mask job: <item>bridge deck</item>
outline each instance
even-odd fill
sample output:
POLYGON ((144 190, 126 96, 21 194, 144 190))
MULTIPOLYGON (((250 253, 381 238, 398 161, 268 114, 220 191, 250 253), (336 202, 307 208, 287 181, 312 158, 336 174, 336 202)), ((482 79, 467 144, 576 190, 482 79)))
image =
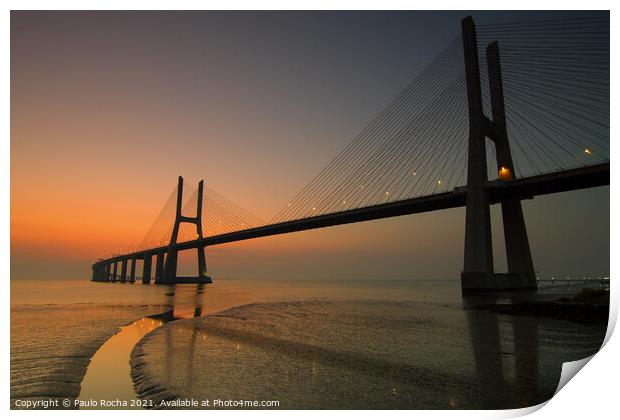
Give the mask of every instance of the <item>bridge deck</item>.
MULTIPOLYGON (((233 232, 177 244, 178 250, 184 250, 276 235, 345 224, 419 213, 460 207, 466 204, 466 187, 458 187, 452 191, 356 209, 290 221, 233 232)), ((536 196, 608 185, 610 181, 610 163, 597 164, 540 175, 521 178, 509 181, 491 181, 487 186, 491 203, 498 203, 509 198, 520 199, 529 199, 536 196)), ((140 260, 146 254, 155 254, 168 250, 168 245, 118 256, 96 262, 93 266, 134 257, 140 260)))

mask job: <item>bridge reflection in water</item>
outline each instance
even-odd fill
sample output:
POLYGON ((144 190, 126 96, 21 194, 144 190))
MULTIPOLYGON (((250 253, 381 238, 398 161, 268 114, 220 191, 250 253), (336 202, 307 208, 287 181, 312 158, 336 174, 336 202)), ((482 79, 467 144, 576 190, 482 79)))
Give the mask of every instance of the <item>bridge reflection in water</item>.
MULTIPOLYGON (((142 381, 158 387, 160 398, 222 398, 262 400, 279 399, 283 408, 512 408, 534 405, 549 399, 557 388, 563 362, 584 358, 596 352, 602 343, 606 327, 605 323, 586 326, 564 321, 528 316, 511 316, 473 309, 476 305, 511 302, 510 294, 500 298, 467 299, 458 305, 436 303, 381 301, 288 302, 257 304, 226 311, 215 317, 180 320, 162 327, 147 338, 135 355, 133 376, 139 378, 137 388, 143 398, 152 398, 142 381), (391 315, 395 310, 401 313, 400 319, 391 315), (341 339, 338 343, 331 341, 335 334, 341 339), (256 326, 268 323, 267 330, 256 326)), ((180 311, 189 317, 200 312, 200 305, 180 311)), ((523 301, 523 296, 515 295, 516 301, 523 301)))
MULTIPOLYGON (((128 402, 136 399, 130 372, 129 360, 131 353, 135 346, 144 336, 171 321, 201 316, 204 289, 204 285, 170 285, 165 287, 163 305, 167 309, 162 313, 142 318, 129 325, 121 327, 120 331, 113 336, 100 347, 92 358, 85 376, 81 384, 79 400, 85 401, 92 400, 96 401, 107 400, 112 401, 119 400, 128 402)), ((143 407, 137 405, 133 406, 104 407, 122 409, 138 409, 143 407)), ((85 406, 81 409, 92 409, 103 408, 99 406, 85 406)))

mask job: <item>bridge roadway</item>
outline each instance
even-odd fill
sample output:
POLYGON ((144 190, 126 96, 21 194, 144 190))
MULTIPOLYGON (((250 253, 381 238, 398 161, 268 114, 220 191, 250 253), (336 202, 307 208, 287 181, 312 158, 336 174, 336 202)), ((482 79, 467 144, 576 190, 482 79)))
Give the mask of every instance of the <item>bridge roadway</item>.
MULTIPOLYGON (((185 250, 263 237, 345 224, 466 206, 466 191, 464 186, 447 192, 328 214, 237 231, 176 244, 178 250, 185 250)), ((508 198, 531 199, 536 196, 609 185, 610 179, 610 163, 603 163, 595 165, 586 166, 539 175, 520 178, 508 181, 489 181, 487 187, 491 204, 496 204, 508 198)), ((127 258, 143 259, 145 254, 154 255, 168 250, 168 245, 139 251, 97 261, 93 266, 115 262, 127 258)))

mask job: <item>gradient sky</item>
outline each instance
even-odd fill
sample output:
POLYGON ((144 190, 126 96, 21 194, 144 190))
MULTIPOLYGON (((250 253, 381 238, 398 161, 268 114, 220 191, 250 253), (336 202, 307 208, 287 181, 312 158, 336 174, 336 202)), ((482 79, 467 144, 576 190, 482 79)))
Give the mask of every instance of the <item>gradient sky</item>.
MULTIPOLYGON (((555 17, 569 13, 475 12, 11 12, 11 279, 69 279, 89 277, 94 257, 142 239, 181 174, 192 184, 199 179, 264 220, 268 220, 315 175, 458 34, 461 18, 472 13, 478 24, 555 17)), ((209 271, 215 277, 300 278, 458 278, 463 258, 464 208, 260 239, 206 249, 209 271)), ((523 202, 535 266, 542 277, 609 275, 609 187, 566 193, 523 202)), ((500 215, 493 209, 495 269, 505 269, 500 215)))

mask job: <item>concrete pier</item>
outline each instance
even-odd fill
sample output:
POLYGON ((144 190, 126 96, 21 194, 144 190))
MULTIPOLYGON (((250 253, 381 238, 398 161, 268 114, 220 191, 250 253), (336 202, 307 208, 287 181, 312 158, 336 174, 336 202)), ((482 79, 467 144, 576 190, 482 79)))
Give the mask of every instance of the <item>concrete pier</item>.
POLYGON ((533 289, 537 287, 528 239, 520 201, 518 198, 508 198, 501 201, 505 243, 508 266, 508 273, 495 273, 493 263, 492 240, 490 224, 490 204, 487 183, 486 138, 492 139, 495 148, 499 182, 511 181, 514 177, 515 171, 508 138, 498 42, 490 43, 486 50, 492 113, 492 119, 485 117, 482 103, 478 52, 475 26, 472 17, 462 20, 462 30, 469 113, 469 142, 464 260, 464 266, 461 276, 463 293, 512 289, 533 289))
POLYGON ((152 258, 152 254, 149 253, 145 253, 144 256, 143 272, 142 281, 143 284, 149 284, 151 280, 151 272, 152 258))
POLYGON ((120 281, 122 282, 126 282, 127 274, 127 258, 123 258, 121 261, 121 270, 120 281))
POLYGON ((188 223, 196 225, 197 239, 203 239, 202 224, 202 203, 203 197, 204 181, 200 181, 198 186, 196 216, 192 217, 182 215, 183 179, 180 175, 178 179, 176 214, 174 225, 165 260, 163 270, 160 277, 156 278, 156 283, 211 283, 211 278, 206 275, 206 262, 204 246, 196 246, 198 263, 197 277, 180 277, 177 275, 178 263, 178 254, 179 250, 178 243, 178 238, 179 228, 181 223, 188 223))
POLYGON ((485 135, 485 119, 483 111, 476 29, 472 18, 468 17, 462 21, 462 32, 469 114, 469 139, 466 196, 465 242, 464 253, 464 267, 461 277, 463 289, 472 289, 493 287, 493 259, 489 199, 486 187, 487 179, 487 169, 485 135))

